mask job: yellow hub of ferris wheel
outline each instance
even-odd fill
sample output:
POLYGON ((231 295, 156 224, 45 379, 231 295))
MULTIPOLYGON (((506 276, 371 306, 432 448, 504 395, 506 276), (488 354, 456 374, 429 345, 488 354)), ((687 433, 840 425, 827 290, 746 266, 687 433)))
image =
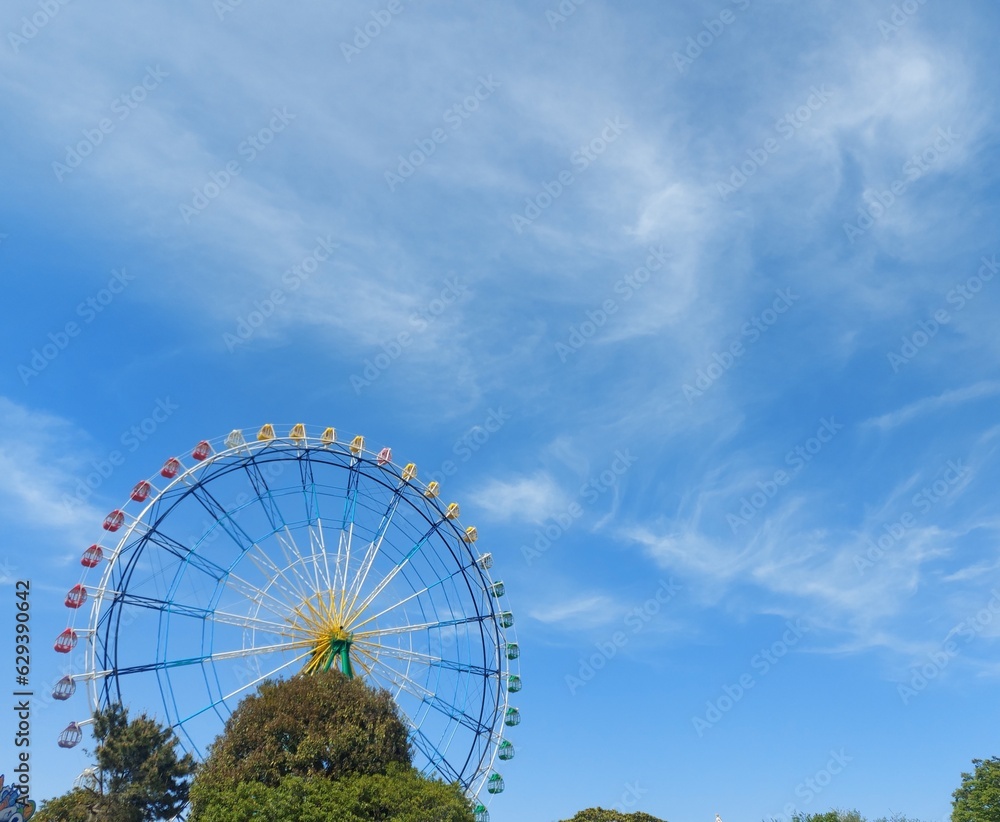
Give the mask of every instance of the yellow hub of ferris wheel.
POLYGON ((350 651, 354 635, 344 627, 333 601, 332 592, 327 603, 327 596, 319 594, 305 601, 295 611, 292 626, 296 633, 304 636, 312 645, 310 656, 303 668, 303 673, 310 674, 335 668, 339 670, 349 678, 353 678, 350 651))

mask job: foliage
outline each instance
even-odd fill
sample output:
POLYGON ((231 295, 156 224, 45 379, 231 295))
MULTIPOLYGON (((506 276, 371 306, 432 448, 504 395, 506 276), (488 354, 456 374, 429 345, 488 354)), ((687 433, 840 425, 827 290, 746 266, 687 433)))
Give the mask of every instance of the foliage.
POLYGON ((469 802, 457 787, 424 778, 411 767, 394 764, 386 774, 354 774, 332 780, 319 777, 305 778, 295 775, 284 776, 275 787, 257 782, 245 782, 227 786, 204 787, 197 781, 192 790, 193 809, 190 822, 249 822, 265 818, 271 822, 326 822, 331 819, 340 822, 472 822, 473 816, 469 802))
POLYGON ((146 822, 174 817, 187 802, 190 777, 196 769, 191 755, 178 756, 176 735, 143 713, 130 721, 127 708, 116 704, 95 713, 94 726, 97 790, 77 788, 62 796, 45 802, 35 818, 41 821, 84 822, 94 819, 110 822, 146 822))
POLYGON ((90 819, 102 817, 102 803, 103 797, 90 790, 75 788, 67 794, 45 801, 38 812, 32 818, 32 822, 85 822, 90 819))
POLYGON ((953 794, 952 822, 1000 822, 1000 758, 994 757, 988 760, 973 759, 974 773, 962 773, 962 784, 953 794))
POLYGON ((638 812, 632 813, 625 813, 615 810, 597 807, 582 810, 565 822, 665 822, 665 821, 645 813, 638 812))
POLYGON ((822 813, 806 814, 798 813, 792 816, 792 822, 867 822, 857 810, 846 811, 837 809, 822 813))
POLYGON ((392 762, 409 767, 411 760, 406 727, 390 694, 386 690, 375 691, 358 679, 350 680, 337 671, 331 670, 278 682, 263 682, 257 694, 245 698, 230 717, 222 734, 211 747, 197 780, 202 789, 246 783, 257 783, 274 787, 286 776, 338 778, 345 775, 383 773, 392 762))

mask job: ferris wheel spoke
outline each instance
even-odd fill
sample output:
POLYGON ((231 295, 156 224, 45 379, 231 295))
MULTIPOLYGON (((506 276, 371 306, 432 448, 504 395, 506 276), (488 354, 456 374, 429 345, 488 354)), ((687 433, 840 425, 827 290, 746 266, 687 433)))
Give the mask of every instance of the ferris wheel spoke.
POLYGON ((329 554, 326 549, 325 536, 321 517, 317 516, 315 529, 310 525, 309 532, 311 553, 316 557, 317 567, 320 559, 322 559, 323 567, 323 580, 325 584, 325 590, 332 595, 333 590, 329 564, 329 554))
POLYGON ((447 782, 460 782, 466 789, 469 785, 454 768, 437 748, 416 725, 411 722, 411 736, 415 745, 447 782))
POLYGON ((417 683, 401 671, 397 671, 379 659, 377 654, 355 645, 354 650, 368 659, 373 675, 377 666, 386 672, 380 676, 396 687, 404 690, 422 700, 426 697, 432 695, 431 691, 417 683), (404 680, 406 684, 401 683, 399 679, 404 680))
POLYGON ((456 706, 449 703, 439 697, 432 691, 420 685, 404 673, 391 668, 375 655, 358 649, 372 661, 373 667, 377 666, 388 672, 384 675, 395 685, 434 709, 439 713, 457 722, 477 734, 489 733, 490 729, 480 720, 475 719, 456 706))
MULTIPOLYGON (((427 543, 432 535, 436 533, 441 523, 437 523, 415 543, 407 553, 374 588, 359 606, 353 608, 345 622, 350 624, 369 607, 382 591, 386 589, 400 572, 408 565, 410 561, 427 543)), ((354 627, 359 627, 367 623, 370 619, 354 627)))
POLYGON ((150 542, 182 561, 191 565, 217 581, 222 579, 227 572, 223 567, 200 555, 196 551, 166 535, 155 528, 150 528, 141 535, 139 542, 139 547, 144 542, 150 542))
POLYGON ((311 452, 307 448, 300 453, 299 460, 300 477, 302 486, 307 495, 306 506, 306 512, 307 520, 310 525, 319 519, 320 513, 311 452))
POLYGON ((347 579, 349 570, 357 505, 357 498, 362 460, 360 456, 352 458, 349 467, 349 474, 336 562, 335 575, 335 590, 339 600, 338 609, 338 621, 342 623, 344 619, 344 608, 347 596, 347 579))
POLYGON ((257 684, 269 678, 306 657, 312 652, 308 650, 303 653, 277 667, 271 671, 258 677, 258 678, 241 686, 229 694, 211 702, 207 705, 183 719, 179 720, 176 724, 181 725, 208 711, 212 710, 257 684))
POLYGON ((348 589, 347 595, 352 600, 346 608, 346 613, 350 614, 354 612, 357 601, 362 591, 369 572, 381 547, 385 535, 392 521, 393 516, 402 498, 402 493, 407 484, 402 480, 396 488, 373 538, 369 544, 364 557, 348 589))
POLYGON ((254 616, 235 614, 217 610, 206 611, 206 620, 220 624, 250 629, 282 636, 293 636, 289 624, 285 622, 278 622, 267 620, 254 616))
POLYGON ((310 533, 310 548, 309 561, 307 562, 306 555, 301 552, 289 528, 285 525, 283 537, 276 532, 275 537, 281 546, 286 559, 289 563, 288 567, 307 588, 308 594, 305 598, 311 600, 314 596, 322 599, 325 593, 329 590, 329 586, 324 586, 320 580, 318 559, 313 550, 313 541, 310 533), (313 571, 313 577, 308 576, 308 567, 311 563, 313 571))
POLYGON ((235 574, 230 573, 226 581, 226 587, 252 603, 281 619, 285 619, 293 608, 292 604, 288 601, 280 599, 261 588, 253 585, 235 574), (275 605, 270 605, 264 601, 267 600, 275 605))
POLYGON ((382 655, 387 657, 416 662, 432 667, 437 667, 476 675, 482 677, 496 676, 500 673, 499 669, 489 669, 485 667, 448 659, 402 648, 363 641, 355 645, 373 645, 377 647, 382 655))
POLYGON ((280 530, 273 535, 281 550, 282 556, 286 564, 283 570, 283 576, 291 584, 293 576, 295 581, 293 588, 302 598, 308 599, 315 591, 314 581, 310 579, 298 550, 293 541, 287 540, 280 530))
POLYGON ((312 653, 313 643, 311 639, 233 650, 183 659, 171 660, 163 660, 153 663, 115 668, 117 675, 122 676, 133 674, 202 664, 208 662, 215 662, 301 649, 308 649, 308 653, 312 653))
MULTIPOLYGON (((292 581, 285 576, 280 568, 274 564, 270 557, 252 537, 236 523, 232 513, 219 505, 220 514, 217 522, 222 529, 238 547, 243 555, 249 555, 251 562, 267 576, 267 572, 258 564, 256 557, 260 557, 268 564, 273 575, 270 579, 271 583, 288 596, 291 603, 307 596, 302 590, 298 589, 292 581), (284 579, 295 592, 290 591, 276 582, 278 577, 284 579)), ((200 496, 198 498, 205 506, 210 507, 200 496)), ((223 572, 230 576, 229 572, 223 572)))
MULTIPOLYGON (((359 651, 370 660, 370 670, 359 657, 358 662, 375 682, 385 682, 399 690, 404 691, 431 707, 435 707, 426 698, 430 692, 405 675, 401 676, 410 683, 410 688, 398 681, 397 677, 401 674, 366 652, 359 651), (377 673, 376 666, 383 668, 387 673, 377 673)), ((438 768, 449 773, 449 781, 461 781, 457 770, 451 767, 448 761, 433 743, 423 733, 411 716, 403 714, 410 727, 414 742, 424 755, 438 768), (416 737, 420 738, 419 743, 416 737)))
POLYGON ((453 627, 467 624, 482 623, 490 617, 484 614, 473 617, 399 626, 385 629, 378 629, 361 632, 352 632, 356 640, 371 637, 377 637, 410 633, 422 631, 427 631, 437 628, 453 627))
MULTIPOLYGON (((426 586, 422 589, 414 592, 398 602, 384 609, 379 613, 369 617, 363 621, 355 624, 348 622, 352 630, 360 628, 416 598, 426 594, 435 588, 453 579, 457 576, 465 574, 470 566, 462 566, 451 573, 426 586)), ((355 613, 359 616, 375 597, 401 569, 410 555, 402 563, 394 567, 373 594, 368 597, 355 613)))
POLYGON ((171 615, 185 616, 230 625, 247 628, 255 628, 288 636, 289 624, 268 621, 246 615, 232 614, 228 612, 198 607, 130 593, 126 592, 115 592, 115 599, 124 606, 133 606, 171 615))
POLYGON ((256 493, 256 498, 266 517, 272 529, 276 531, 284 524, 284 519, 272 495, 272 491, 266 479, 257 462, 259 452, 255 452, 243 463, 250 482, 256 493))
POLYGON ((253 553, 249 555, 249 559, 268 580, 269 585, 276 588, 288 597, 288 605, 293 608, 299 603, 310 598, 313 593, 309 586, 302 587, 303 580, 296 572, 293 580, 284 572, 289 569, 281 569, 261 546, 255 542, 253 553), (288 586, 287 588, 278 581, 283 580, 288 586))
POLYGON ((204 483, 199 483, 191 487, 190 493, 205 509, 223 531, 243 551, 255 542, 238 523, 235 518, 234 514, 218 501, 212 493, 206 488, 204 483))

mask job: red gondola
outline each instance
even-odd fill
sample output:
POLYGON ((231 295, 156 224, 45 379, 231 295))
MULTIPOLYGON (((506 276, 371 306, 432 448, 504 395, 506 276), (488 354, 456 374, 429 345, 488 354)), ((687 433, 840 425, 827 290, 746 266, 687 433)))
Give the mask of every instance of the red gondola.
POLYGON ((118 531, 124 522, 124 515, 122 511, 116 509, 107 515, 104 521, 103 526, 104 529, 110 532, 118 531))
POLYGON ((383 466, 391 462, 392 458, 391 450, 389 447, 385 447, 377 454, 377 465, 383 466))
POLYGON ((180 470, 181 465, 178 459, 172 457, 166 461, 160 472, 162 477, 170 479, 174 478, 180 470))
POLYGON ((88 568, 93 568, 97 566, 103 557, 103 551, 99 545, 95 544, 89 547, 83 554, 81 558, 81 565, 88 568))
POLYGON ((76 647, 78 640, 78 636, 71 628, 67 628, 58 636, 54 646, 55 651, 61 653, 68 653, 76 647))
POLYGON ((147 499, 151 490, 151 484, 147 481, 140 481, 133 489, 131 493, 131 498, 133 501, 142 502, 147 499))
POLYGON ((210 455, 211 451, 211 446, 207 441, 203 440, 196 446, 192 453, 192 458, 198 461, 202 461, 210 455))
POLYGON ((75 692, 76 688, 76 684, 72 677, 67 675, 61 678, 54 687, 52 694, 53 698, 61 701, 69 699, 75 692))
POLYGON ((72 587, 67 595, 65 602, 66 607, 76 609, 82 606, 86 601, 88 596, 85 588, 82 584, 78 584, 72 587))
POLYGON ((58 745, 63 748, 74 748, 82 739, 82 731, 79 725, 72 721, 60 735, 58 741, 58 745))

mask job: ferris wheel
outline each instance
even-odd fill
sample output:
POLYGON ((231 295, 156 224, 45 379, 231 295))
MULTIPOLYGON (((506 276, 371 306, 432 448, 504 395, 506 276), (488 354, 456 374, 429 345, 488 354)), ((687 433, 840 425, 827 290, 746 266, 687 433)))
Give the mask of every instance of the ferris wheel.
MULTIPOLYGON (((515 755, 505 730, 520 723, 520 713, 507 700, 522 687, 517 668, 519 652, 503 582, 491 578, 492 556, 477 549, 477 528, 459 524, 459 504, 440 502, 438 482, 419 483, 415 464, 395 465, 389 448, 369 452, 361 435, 343 441, 331 427, 315 438, 297 423, 281 438, 270 423, 256 432, 235 430, 223 439, 199 442, 187 459, 169 458, 156 475, 135 485, 126 504, 106 515, 103 539, 82 552, 83 575, 64 600, 74 618, 56 640, 55 651, 66 654, 85 642, 86 672, 61 678, 52 696, 66 701, 83 685, 93 711, 115 702, 144 705, 163 713, 184 747, 200 759, 240 700, 266 679, 333 669, 391 691, 408 727, 417 767, 428 775, 459 783, 471 797, 503 792, 504 780, 495 768, 515 755), (90 608, 86 626, 74 622, 90 608)), ((63 748, 78 745, 88 719, 70 723, 58 741, 63 748)), ((476 818, 489 819, 480 802, 476 818)))

